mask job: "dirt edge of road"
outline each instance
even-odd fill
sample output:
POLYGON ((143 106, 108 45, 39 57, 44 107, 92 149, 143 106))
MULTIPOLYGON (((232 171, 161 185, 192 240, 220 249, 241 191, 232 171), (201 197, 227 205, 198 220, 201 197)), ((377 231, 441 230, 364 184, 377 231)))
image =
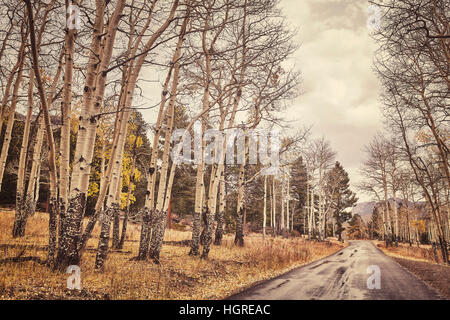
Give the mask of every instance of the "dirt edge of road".
POLYGON ((381 252, 395 261, 404 269, 423 281, 426 285, 439 293, 445 300, 450 300, 450 266, 446 266, 441 264, 433 263, 418 259, 414 257, 402 256, 401 257, 396 254, 378 246, 377 243, 372 241, 372 244, 381 252))
POLYGON ((246 286, 241 287, 236 290, 231 294, 224 298, 222 299, 225 300, 233 300, 233 298, 237 296, 243 292, 255 287, 259 286, 261 284, 271 280, 274 280, 284 275, 297 269, 301 268, 328 258, 333 255, 341 251, 346 248, 350 244, 347 242, 345 242, 343 247, 336 251, 328 255, 318 259, 290 267, 290 268, 284 270, 277 275, 273 277, 269 277, 250 284, 246 286))
POLYGON ((425 283, 429 287, 433 289, 439 293, 445 300, 450 300, 450 267, 448 266, 441 265, 418 261, 409 259, 394 257, 390 257, 400 265, 404 269, 414 275, 425 283))

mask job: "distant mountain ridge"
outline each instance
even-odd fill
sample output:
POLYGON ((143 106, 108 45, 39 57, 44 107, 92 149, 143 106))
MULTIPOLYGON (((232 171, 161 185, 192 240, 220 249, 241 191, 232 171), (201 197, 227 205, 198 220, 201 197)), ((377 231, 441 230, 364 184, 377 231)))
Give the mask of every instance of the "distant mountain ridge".
MULTIPOLYGON (((368 202, 361 202, 357 203, 355 207, 352 208, 352 215, 358 214, 366 222, 370 221, 373 211, 374 208, 377 203, 376 201, 370 201, 368 202)), ((425 203, 423 202, 418 202, 414 204, 413 202, 409 202, 409 206, 414 206, 421 209, 421 214, 425 214, 425 203)), ((397 206, 400 206, 401 204, 406 202, 405 200, 401 199, 397 199, 397 206)), ((391 207, 395 201, 391 197, 388 201, 391 207)))
POLYGON ((358 202, 355 207, 352 208, 352 216, 356 214, 360 215, 362 219, 366 222, 370 221, 372 214, 374 208, 377 202, 373 201, 369 201, 371 202, 358 202))

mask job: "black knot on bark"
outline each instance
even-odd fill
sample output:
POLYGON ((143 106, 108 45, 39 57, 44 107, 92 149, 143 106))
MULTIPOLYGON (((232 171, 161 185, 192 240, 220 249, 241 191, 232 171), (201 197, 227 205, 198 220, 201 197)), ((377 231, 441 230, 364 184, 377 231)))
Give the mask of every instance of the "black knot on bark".
POLYGON ((84 92, 88 93, 87 92, 89 91, 89 87, 87 86, 84 87, 84 92))
POLYGON ((150 191, 148 189, 146 192, 146 195, 150 195, 150 191))
POLYGON ((79 160, 81 162, 83 162, 85 160, 83 156, 81 156, 79 160))
POLYGON ((166 96, 168 92, 167 90, 164 90, 162 93, 163 96, 166 96))
POLYGON ((155 169, 156 168, 150 168, 149 171, 150 175, 152 175, 154 173, 155 169))

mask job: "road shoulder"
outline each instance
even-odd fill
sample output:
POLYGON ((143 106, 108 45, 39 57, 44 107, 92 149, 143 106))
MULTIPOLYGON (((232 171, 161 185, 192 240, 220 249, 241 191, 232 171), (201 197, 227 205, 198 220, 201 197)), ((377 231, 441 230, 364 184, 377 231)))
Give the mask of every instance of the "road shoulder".
POLYGON ((413 274, 424 282, 429 286, 436 290, 444 297, 448 300, 450 300, 450 267, 448 266, 433 264, 425 262, 418 261, 395 257, 389 257, 394 260, 404 268, 413 274))

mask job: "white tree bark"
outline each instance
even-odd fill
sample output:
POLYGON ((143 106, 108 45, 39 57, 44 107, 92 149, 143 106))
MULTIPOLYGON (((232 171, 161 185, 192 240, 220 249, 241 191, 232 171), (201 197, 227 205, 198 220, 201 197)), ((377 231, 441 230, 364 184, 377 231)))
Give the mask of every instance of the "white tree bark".
POLYGON ((11 102, 9 110, 8 120, 6 128, 2 147, 0 157, 0 190, 1 190, 3 178, 6 166, 6 162, 9 151, 10 144, 11 140, 15 117, 15 111, 17 103, 20 86, 22 79, 23 67, 24 63, 25 49, 26 40, 23 40, 22 44, 19 50, 19 61, 18 72, 15 81, 13 89, 11 102))

